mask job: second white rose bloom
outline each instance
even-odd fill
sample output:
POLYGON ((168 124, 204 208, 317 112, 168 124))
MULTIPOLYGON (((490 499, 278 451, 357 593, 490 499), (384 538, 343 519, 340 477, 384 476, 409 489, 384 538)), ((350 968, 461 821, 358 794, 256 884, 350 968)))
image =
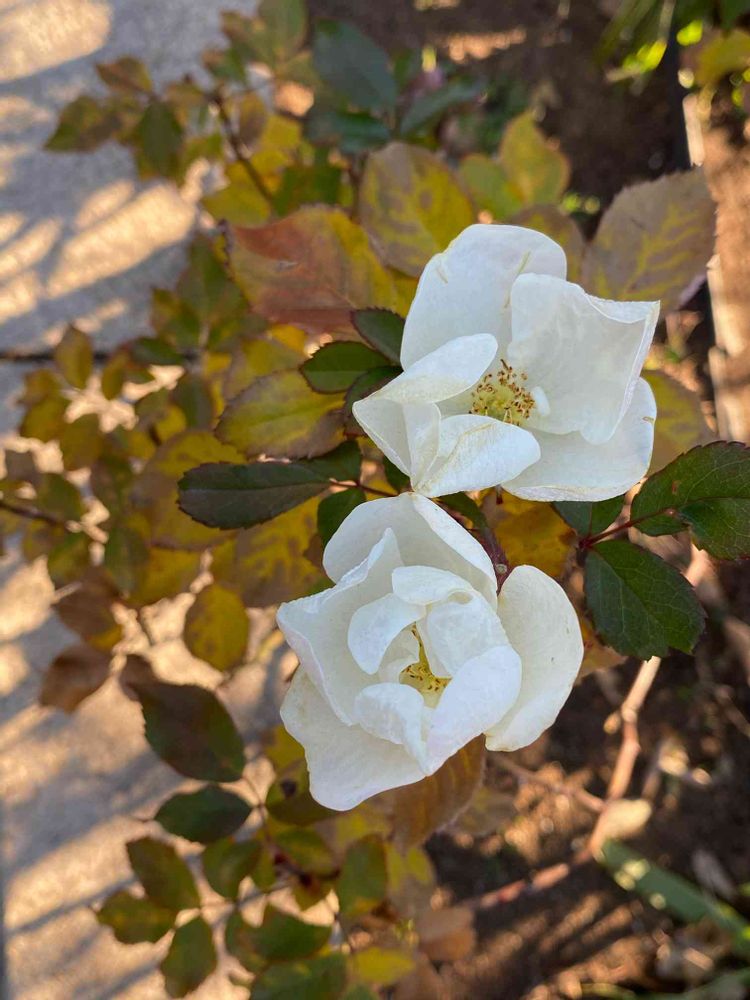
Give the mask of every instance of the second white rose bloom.
POLYGON ((332 809, 346 809, 383 790, 413 783, 432 773, 469 741, 484 733, 490 750, 512 750, 530 744, 553 722, 569 694, 582 662, 583 646, 577 616, 560 585, 530 565, 514 568, 497 596, 497 582, 490 559, 477 540, 431 500, 409 493, 360 505, 346 519, 325 548, 324 567, 336 586, 316 595, 281 605, 277 622, 301 662, 280 711, 286 728, 305 748, 313 797, 332 809))
POLYGON ((472 225, 426 265, 406 320, 401 355, 403 374, 354 406, 355 417, 374 442, 410 479, 414 490, 430 497, 500 485, 517 496, 534 500, 603 500, 623 493, 642 478, 650 463, 656 407, 652 391, 640 374, 658 320, 658 302, 611 302, 589 296, 579 286, 566 281, 566 259, 563 250, 549 238, 531 229, 500 225, 472 225))

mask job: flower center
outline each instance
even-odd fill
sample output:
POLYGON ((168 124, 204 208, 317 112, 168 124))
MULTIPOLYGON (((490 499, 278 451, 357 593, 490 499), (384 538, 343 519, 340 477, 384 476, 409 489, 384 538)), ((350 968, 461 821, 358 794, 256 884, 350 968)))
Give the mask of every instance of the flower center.
POLYGON ((473 389, 471 412, 480 415, 489 416, 498 420, 520 426, 528 420, 536 403, 531 392, 523 386, 528 377, 525 373, 517 372, 502 359, 499 370, 485 374, 473 389))
POLYGON ((419 657, 418 661, 404 668, 399 675, 399 682, 412 687, 424 695, 428 701, 436 700, 448 684, 450 679, 437 677, 432 671, 426 656, 422 642, 417 636, 419 643, 419 657))

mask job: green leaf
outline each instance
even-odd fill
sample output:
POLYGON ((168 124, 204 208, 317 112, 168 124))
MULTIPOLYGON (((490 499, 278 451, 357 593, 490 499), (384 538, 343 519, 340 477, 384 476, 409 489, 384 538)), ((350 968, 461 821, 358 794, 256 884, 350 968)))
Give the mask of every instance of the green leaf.
POLYGON ((82 532, 76 533, 66 533, 62 541, 50 551, 47 560, 47 571, 55 587, 59 588, 78 579, 90 565, 90 543, 87 535, 82 532))
POLYGON ((123 944, 132 944, 145 942, 154 943, 161 939, 174 925, 175 915, 174 910, 163 907, 149 899, 136 897, 126 890, 120 890, 110 895, 97 912, 97 919, 99 923, 112 929, 116 939, 123 944))
POLYGON ((560 501, 553 504, 554 508, 563 520, 573 528, 580 537, 589 537, 599 533, 611 525, 620 513, 624 502, 624 495, 598 502, 586 502, 560 501))
POLYGON ((44 148, 56 152, 80 152, 93 150, 115 136, 120 126, 120 119, 109 102, 101 102, 88 95, 82 95, 63 108, 56 129, 46 142, 44 148))
POLYGON ((203 660, 219 671, 228 671, 240 665, 245 657, 249 635, 249 620, 241 599, 235 591, 217 583, 211 583, 200 591, 186 615, 183 636, 183 640, 188 650, 197 658, 203 660))
POLYGON ((313 165, 297 164, 288 166, 283 172, 279 186, 273 197, 274 207, 278 215, 286 215, 305 204, 318 203, 333 205, 338 203, 341 192, 342 168, 328 162, 324 151, 319 150, 313 165))
POLYGON ((200 897, 192 874, 187 865, 170 844, 146 836, 137 840, 128 842, 126 846, 131 866, 149 898, 159 905, 175 911, 194 908, 200 905, 200 897))
POLYGON ((597 631, 616 651, 644 659, 656 655, 665 656, 670 646, 685 652, 691 651, 703 628, 704 613, 691 586, 679 571, 649 551, 622 540, 600 542, 588 552, 585 569, 585 596, 597 631))
POLYGON ((457 493, 448 495, 439 498, 441 503, 450 509, 454 510, 466 518, 477 528, 488 526, 487 518, 474 500, 464 493, 457 493))
POLYGON ((170 399, 185 415, 187 427, 206 430, 212 429, 215 421, 214 398, 208 380, 193 372, 185 372, 180 378, 170 394, 170 399))
POLYGON ((167 177, 175 177, 179 170, 183 136, 183 129, 171 108, 166 102, 154 98, 148 105, 135 131, 135 136, 147 173, 152 172, 167 177))
POLYGON ((344 154, 353 155, 381 147, 387 143, 391 136, 389 128, 381 121, 364 112, 352 112, 319 108, 316 104, 308 114, 305 120, 305 136, 313 144, 338 148, 344 154))
POLYGON ((341 414, 343 399, 339 394, 323 394, 313 391, 298 371, 280 371, 258 378, 250 386, 229 402, 216 428, 217 437, 222 441, 235 447, 249 456, 264 454, 274 457, 304 458, 323 453, 339 443, 342 435, 341 414))
POLYGON ((100 78, 110 89, 128 94, 136 93, 149 94, 152 88, 152 82, 148 71, 144 64, 139 60, 130 56, 125 56, 108 63, 97 63, 95 68, 100 78))
POLYGON ((54 359, 58 369, 69 384, 78 389, 84 389, 91 374, 93 366, 93 351, 90 339, 87 334, 73 326, 69 326, 54 351, 54 359))
POLYGON ((405 950, 389 947, 371 946, 355 952, 350 957, 350 966, 354 976, 374 986, 391 986, 410 973, 415 967, 414 955, 405 950))
POLYGON ((196 685, 176 685, 158 682, 133 685, 144 714, 146 739, 159 757, 182 775, 203 780, 221 782, 238 780, 242 774, 245 762, 243 742, 228 712, 213 693, 196 685))
POLYGON ((634 499, 631 510, 631 520, 637 521, 639 530, 649 535, 673 534, 689 528, 694 543, 718 558, 733 559, 750 556, 750 449, 740 442, 717 442, 704 446, 699 446, 680 456, 659 472, 649 478, 634 499))
POLYGON ((666 911, 684 923, 692 924, 707 920, 731 936, 735 954, 746 959, 750 958, 750 923, 728 904, 719 901, 681 876, 669 872, 620 842, 611 839, 604 842, 598 859, 609 871, 620 886, 629 892, 635 891, 657 909, 666 911))
POLYGON ((309 790, 309 777, 304 759, 289 766, 277 775, 277 779, 269 788, 266 798, 266 807, 270 815, 280 822, 297 826, 307 826, 320 820, 336 815, 311 797, 309 790))
POLYGON ((177 350, 164 340, 158 337, 144 337, 132 341, 130 345, 130 353, 133 360, 142 365, 165 366, 179 366, 183 364, 183 357, 177 350))
POLYGON ((314 925, 301 920, 267 903, 261 926, 252 929, 252 939, 256 952, 268 962, 294 960, 309 957, 321 949, 329 939, 331 930, 330 926, 314 925))
POLYGON ((321 78, 358 108, 373 111, 390 109, 394 106, 397 95, 396 83, 389 66, 388 57, 385 51, 351 24, 330 20, 322 20, 317 23, 313 44, 313 56, 315 67, 321 78))
POLYGON ((211 929, 201 915, 196 917, 176 930, 168 952, 160 966, 165 983, 165 988, 168 995, 175 998, 182 997, 198 988, 215 969, 217 964, 217 957, 211 929))
POLYGON ((201 523, 220 528, 248 527, 271 519, 291 509, 323 491, 331 479, 344 480, 356 479, 359 474, 360 453, 354 443, 346 442, 328 454, 312 460, 286 463, 274 462, 256 462, 244 466, 225 463, 209 463, 188 471, 179 482, 179 503, 182 510, 201 523))
POLYGON ((405 137, 432 125, 447 112, 459 106, 475 100, 481 94, 483 86, 480 81, 463 78, 458 78, 447 81, 439 89, 422 94, 413 101, 404 115, 398 132, 405 137))
POLYGON ((202 855, 202 865, 204 874, 208 883, 214 891, 229 899, 237 899, 240 883, 251 874, 260 857, 261 847, 257 841, 251 840, 236 842, 230 839, 220 839, 207 846, 202 855))
POLYGON ((371 911, 384 900, 387 890, 387 874, 385 850, 383 841, 376 833, 365 837, 351 845, 346 854, 336 886, 341 913, 348 917, 358 916, 371 911))
POLYGON ((168 832, 192 841, 207 843, 221 839, 233 833, 244 823, 252 809, 244 799, 216 785, 207 785, 195 792, 175 794, 161 805, 154 818, 168 832))
POLYGON ((97 691, 108 678, 110 670, 110 655, 83 644, 77 644, 62 650, 49 666, 43 678, 39 701, 42 706, 59 708, 68 713, 73 712, 81 702, 97 691))
POLYGON ((382 354, 392 363, 399 365, 404 325, 404 319, 396 313, 385 309, 358 309, 353 314, 353 323, 358 333, 365 341, 382 354))
POLYGON ((345 959, 341 953, 333 953, 305 962, 291 962, 271 967, 256 978, 253 983, 253 1000, 337 1000, 345 990, 347 976, 345 959))
POLYGON ((65 423, 59 434, 59 442, 63 460, 63 465, 66 471, 73 471, 83 468, 90 468, 99 457, 103 449, 104 439, 100 429, 98 416, 94 413, 88 413, 80 416, 75 420, 69 423, 65 423))
POLYGON ((317 518, 317 525, 318 533, 324 547, 349 514, 358 506, 366 501, 366 496, 363 490, 357 487, 352 487, 326 496, 319 504, 317 518))
POLYGON ((409 489, 410 485, 409 477, 398 468, 391 460, 384 456, 383 459, 383 466, 385 477, 389 485, 398 493, 409 489))
POLYGON ((332 852, 319 833, 307 828, 300 829, 294 828, 283 830, 275 836, 275 842, 278 848, 294 863, 295 867, 303 872, 318 876, 331 876, 335 871, 337 866, 332 852))
POLYGON ((267 965, 255 949, 254 934, 256 929, 245 920, 238 909, 234 909, 228 917, 225 927, 224 940, 227 953, 233 957, 247 970, 254 973, 261 971, 267 965))
POLYGON ((300 370, 311 387, 318 393, 336 393, 344 391, 363 373, 377 367, 387 365, 388 361, 382 354, 365 345, 350 341, 331 343, 324 345, 301 366, 300 370))

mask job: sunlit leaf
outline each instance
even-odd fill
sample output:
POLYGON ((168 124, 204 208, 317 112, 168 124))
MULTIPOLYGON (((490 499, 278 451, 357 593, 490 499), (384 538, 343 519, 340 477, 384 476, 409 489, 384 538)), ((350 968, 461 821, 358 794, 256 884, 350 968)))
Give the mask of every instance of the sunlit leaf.
POLYGON ((643 376, 652 388, 657 404, 657 419, 654 426, 654 447, 649 471, 660 470, 679 455, 695 446, 709 443, 715 436, 706 422, 698 395, 661 370, 643 371, 643 376))
POLYGON ((198 988, 217 966, 217 958, 211 928, 202 916, 196 916, 189 922, 180 926, 175 933, 166 956, 160 965, 160 970, 164 978, 165 988, 168 995, 175 998, 184 996, 198 988))
POLYGON ((499 150, 499 162, 519 193, 524 205, 556 204, 566 189, 570 179, 570 164, 566 156, 557 149, 535 124, 532 111, 527 111, 513 119, 507 126, 502 137, 499 150))
POLYGON ((189 777, 216 782, 235 781, 241 777, 245 762, 243 742, 228 712, 213 693, 195 685, 176 685, 158 682, 133 685, 141 704, 144 716, 146 738, 157 755, 179 773, 189 777))
POLYGON ((553 577, 560 577, 574 551, 575 535, 550 504, 523 500, 503 491, 501 503, 497 503, 493 492, 487 497, 482 507, 507 557, 510 566, 532 565, 553 577))
POLYGON ((483 153, 471 153, 462 159, 459 168, 459 175, 474 204, 478 210, 488 211, 496 221, 505 221, 515 214, 523 205, 524 201, 520 191, 516 188, 504 167, 499 163, 483 153))
POLYGON ((249 456, 253 456, 263 453, 273 457, 303 458, 321 454, 335 447, 343 439, 340 413, 343 403, 342 395, 318 393, 312 390, 303 376, 298 371, 283 371, 260 377, 241 393, 229 402, 215 430, 219 439, 249 456))
POLYGON ((250 805, 237 795, 216 785, 207 785, 195 792, 175 794, 161 805, 154 818, 169 833, 193 841, 207 843, 221 839, 235 832, 246 820, 250 812, 250 805))
POLYGON ((249 622, 243 603, 235 591, 217 583, 211 583, 200 591, 186 614, 183 636, 184 643, 193 656, 205 661, 219 671, 228 671, 241 664, 245 656, 249 635, 249 622))
POLYGON ((264 336, 240 340, 232 353, 232 360, 224 378, 223 392, 226 399, 230 399, 249 386, 256 378, 279 371, 298 368, 307 356, 304 352, 305 334, 294 326, 276 326, 270 328, 264 336))
POLYGON ((59 654, 52 662, 45 673, 39 698, 40 704, 45 706, 59 708, 69 713, 75 710, 80 703, 100 688, 109 676, 110 664, 110 656, 88 645, 78 644, 69 647, 59 654))
POLYGON ((372 986, 383 987, 391 986, 414 969, 415 961, 413 954, 405 948, 385 947, 374 945, 356 951, 351 955, 349 963, 353 976, 372 986))
POLYGON ((233 274, 259 313, 274 322, 295 324, 311 332, 327 332, 350 329, 350 313, 354 308, 377 307, 399 310, 400 298, 392 277, 377 257, 364 230, 349 219, 341 209, 324 206, 306 206, 281 220, 256 228, 234 228, 228 250, 233 274))
POLYGON ((63 460, 63 465, 66 471, 71 471, 92 466, 101 453, 105 442, 100 430, 98 415, 92 413, 87 413, 70 422, 65 422, 59 434, 59 442, 63 460))
POLYGON ((153 545, 149 547, 146 562, 139 566, 139 572, 136 576, 135 585, 128 595, 128 603, 134 607, 148 606, 166 598, 173 598, 186 591, 200 571, 201 552, 177 551, 153 545))
POLYGON ((443 250, 455 236, 474 221, 474 212, 467 196, 459 185, 451 169, 438 156, 423 148, 395 142, 368 158, 361 184, 359 202, 360 215, 364 226, 372 236, 388 264, 410 275, 418 276, 431 256, 443 250))
POLYGON ((54 351, 54 360, 59 370, 68 383, 79 390, 84 388, 91 374, 93 365, 93 350, 90 339, 85 333, 73 326, 69 326, 54 351))
POLYGON ((192 873, 186 863, 169 843, 149 837, 144 837, 127 843, 127 851, 131 866, 149 898, 158 904, 174 911, 196 907, 201 901, 192 873))
POLYGON ((588 292, 604 298, 626 300, 661 300, 662 316, 681 306, 704 273, 714 245, 714 205, 701 170, 694 170, 680 174, 673 174, 627 188, 620 193, 606 212, 584 258, 581 282, 588 292))
POLYGON ((116 939, 123 944, 132 944, 145 942, 154 943, 161 939, 174 925, 175 914, 173 910, 163 907, 148 898, 139 898, 124 890, 119 890, 108 897, 97 912, 97 919, 100 924, 111 928, 116 939))
POLYGON ((664 656, 670 647, 686 652, 691 652, 703 628, 704 613, 693 589, 679 571, 651 552, 622 540, 600 542, 587 555, 585 569, 586 600, 598 633, 619 652, 645 659, 653 655, 664 656))
POLYGON ((242 163, 235 162, 228 165, 225 170, 227 185, 215 192, 204 196, 201 202, 202 206, 218 221, 224 220, 237 225, 252 226, 263 222, 268 219, 271 213, 271 207, 267 199, 258 188, 242 163))
POLYGON ((738 27, 726 34, 717 32, 701 46, 698 53, 695 74, 695 82, 702 87, 709 86, 714 87, 725 77, 734 72, 742 72, 750 68, 750 32, 738 27))
POLYGON ((56 152, 80 152, 93 150, 117 134, 121 120, 110 102, 97 100, 89 95, 81 95, 63 108, 56 129, 46 142, 44 148, 56 152))

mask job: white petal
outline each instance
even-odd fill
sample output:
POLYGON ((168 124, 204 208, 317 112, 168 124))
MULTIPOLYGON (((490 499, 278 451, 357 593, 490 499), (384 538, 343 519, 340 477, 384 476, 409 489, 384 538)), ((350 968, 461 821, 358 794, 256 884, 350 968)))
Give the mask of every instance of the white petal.
POLYGON ((484 598, 475 593, 467 601, 447 601, 430 608, 426 616, 418 626, 428 661, 434 674, 441 677, 456 675, 465 663, 490 648, 505 645, 508 641, 497 613, 496 606, 488 604, 484 598))
POLYGON ((397 568, 392 575, 393 592, 404 601, 416 605, 427 605, 444 600, 456 593, 472 594, 474 590, 466 580, 452 572, 428 566, 406 566, 397 568))
POLYGON ((329 577, 337 582, 350 569, 359 564, 388 528, 393 529, 404 565, 427 565, 448 570, 465 579, 489 600, 493 600, 496 590, 496 580, 491 561, 479 542, 447 513, 430 500, 412 493, 403 493, 397 497, 372 501, 360 505, 350 513, 328 543, 323 556, 323 565, 329 577))
POLYGON ((555 278, 526 274, 517 280, 511 291, 512 338, 506 355, 510 363, 528 376, 528 388, 542 388, 549 407, 549 414, 543 417, 539 410, 533 411, 528 427, 563 435, 577 430, 590 443, 601 444, 610 439, 628 408, 654 333, 659 311, 658 302, 609 302, 589 296, 579 286, 555 278))
POLYGON ((405 474, 411 478, 421 475, 421 470, 431 464, 437 455, 441 417, 439 407, 433 403, 405 404, 381 397, 378 392, 354 403, 353 414, 363 429, 382 452, 405 474))
POLYGON ((492 363, 497 353, 497 341, 489 334, 478 333, 471 336, 462 336, 443 344, 434 351, 418 360, 395 379, 373 394, 375 398, 380 397, 406 403, 417 402, 437 402, 449 399, 474 386, 492 363))
POLYGON ((516 700, 521 686, 521 660, 509 644, 492 648, 465 663, 458 673, 446 687, 434 712, 427 740, 427 750, 431 770, 438 766, 472 739, 489 729, 505 715, 516 700))
POLYGON ((472 414, 448 416, 440 421, 438 450, 436 456, 421 477, 412 477, 413 489, 426 496, 442 496, 465 490, 471 491, 495 486, 516 475, 539 458, 539 449, 534 435, 522 428, 489 417, 472 414))
POLYGON ((502 484, 507 491, 522 498, 540 501, 597 501, 616 496, 627 491, 645 475, 651 459, 656 406, 652 391, 644 379, 638 379, 629 409, 611 439, 602 445, 591 445, 577 433, 558 435, 535 432, 542 452, 540 460, 513 479, 502 484))
POLYGON ((583 654, 583 646, 579 623, 573 607, 561 587, 543 572, 531 566, 521 566, 513 570, 502 587, 499 600, 500 616, 511 644, 521 658, 521 689, 517 700, 507 715, 487 732, 487 748, 493 750, 513 750, 529 745, 553 723, 568 697, 581 665, 583 654))
POLYGON ((416 635, 410 630, 405 630, 399 634, 385 653, 378 675, 383 682, 397 682, 402 671, 408 666, 417 662, 419 658, 419 643, 416 635))
POLYGON ((371 682, 350 653, 348 645, 349 622, 357 609, 391 592, 392 570, 402 565, 394 533, 386 527, 364 559, 341 578, 335 587, 313 596, 282 604, 277 611, 277 623, 311 679, 336 714, 345 722, 352 722, 356 695, 371 682))
POLYGON ((399 683, 377 683, 363 690, 358 697, 356 707, 357 721, 371 735, 405 747, 418 762, 422 769, 427 769, 423 728, 428 717, 422 695, 415 688, 399 683))
POLYGON ((414 623, 422 616, 424 610, 421 606, 408 603, 392 592, 357 609, 352 616, 348 631, 348 645, 350 651, 362 670, 369 674, 376 673, 389 646, 404 628, 414 623))
POLYGON ((406 368, 452 339, 478 333, 492 333, 501 348, 505 347, 510 336, 509 297, 511 286, 520 273, 528 272, 566 277, 566 262, 563 250, 546 236, 532 230, 513 226, 472 225, 455 238, 445 251, 429 260, 420 279, 414 299, 406 319, 401 354, 402 365, 406 368))
POLYGON ((337 810, 350 809, 379 792, 418 781, 426 775, 413 758, 402 746, 372 736, 359 726, 347 726, 336 717, 305 673, 301 668, 295 675, 281 707, 281 718, 290 734, 304 746, 310 776, 310 790, 314 799, 326 807, 337 810))

